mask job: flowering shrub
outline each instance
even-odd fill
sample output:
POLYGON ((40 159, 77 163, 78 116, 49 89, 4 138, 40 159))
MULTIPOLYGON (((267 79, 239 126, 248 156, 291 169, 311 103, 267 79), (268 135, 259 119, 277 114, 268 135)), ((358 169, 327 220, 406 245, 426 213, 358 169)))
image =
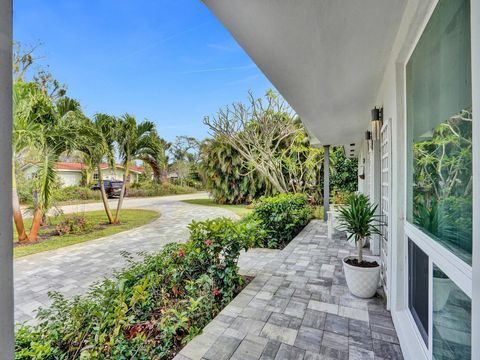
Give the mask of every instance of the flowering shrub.
POLYGON ((22 325, 17 328, 16 339, 16 359, 159 359, 170 359, 188 341, 200 332, 203 328, 239 290, 244 279, 238 274, 237 261, 241 251, 252 242, 251 233, 246 225, 237 223, 229 219, 220 218, 201 222, 194 222, 190 225, 191 239, 185 244, 168 244, 161 252, 145 256, 143 260, 136 262, 128 255, 129 266, 115 275, 113 279, 109 279, 93 286, 87 295, 68 299, 57 293, 51 294, 53 305, 38 312, 36 325, 22 325))
POLYGON ((217 218, 215 219, 198 222, 193 221, 189 226, 191 234, 190 240, 192 245, 196 247, 199 257, 203 263, 208 264, 204 269, 206 273, 210 275, 218 289, 217 296, 222 295, 219 299, 222 303, 231 299, 237 286, 241 284, 241 278, 238 274, 238 268, 237 264, 241 249, 247 250, 254 240, 253 235, 249 230, 246 224, 242 223, 236 222, 228 218, 217 218))

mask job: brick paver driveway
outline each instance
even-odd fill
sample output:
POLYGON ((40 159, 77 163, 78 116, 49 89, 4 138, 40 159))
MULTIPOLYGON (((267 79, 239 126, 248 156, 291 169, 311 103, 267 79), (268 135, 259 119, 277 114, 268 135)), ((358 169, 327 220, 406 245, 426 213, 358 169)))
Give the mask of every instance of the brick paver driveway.
MULTIPOLYGON (((125 264, 122 252, 127 251, 132 253, 159 250, 166 244, 170 242, 182 242, 187 240, 188 236, 187 226, 193 219, 198 220, 221 216, 237 217, 231 211, 220 208, 192 205, 181 202, 180 200, 196 198, 207 198, 207 193, 149 198, 125 199, 124 208, 140 208, 160 211, 162 217, 142 227, 99 239, 79 244, 16 259, 14 263, 15 279, 15 321, 20 322, 31 319, 38 307, 49 303, 47 292, 57 290, 69 296, 83 293, 92 282, 102 279, 111 275, 113 270, 121 267, 125 264)), ((63 207, 64 212, 76 212, 98 210, 104 209, 102 203, 91 203, 91 204, 75 205, 63 207)), ((115 202, 111 202, 114 209, 115 202)))

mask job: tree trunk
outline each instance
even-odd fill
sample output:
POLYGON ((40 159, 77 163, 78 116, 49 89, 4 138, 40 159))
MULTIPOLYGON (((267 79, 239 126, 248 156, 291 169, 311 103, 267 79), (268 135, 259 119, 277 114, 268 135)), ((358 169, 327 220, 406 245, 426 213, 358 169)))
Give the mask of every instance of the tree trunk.
POLYGON ((33 242, 38 240, 38 234, 42 219, 43 215, 41 210, 38 208, 36 209, 35 210, 34 215, 30 232, 29 241, 33 242))
POLYGON ((359 239, 357 240, 358 256, 358 261, 360 265, 363 261, 363 243, 364 243, 363 239, 359 239))
POLYGON ((15 172, 14 165, 12 165, 12 187, 13 217, 15 225, 18 235, 18 242, 21 243, 28 242, 29 240, 27 233, 26 233, 22 214, 17 190, 15 172))
POLYGON ((114 223, 114 219, 109 207, 108 200, 106 193, 104 188, 103 177, 100 164, 98 164, 97 167, 98 175, 99 179, 99 183, 102 199, 106 214, 108 218, 109 223, 112 224, 114 223))
POLYGON ((129 172, 128 165, 125 166, 125 171, 123 177, 123 183, 121 192, 117 207, 114 223, 119 223, 120 219, 120 212, 123 204, 123 200, 126 192, 128 188, 128 184, 129 172))

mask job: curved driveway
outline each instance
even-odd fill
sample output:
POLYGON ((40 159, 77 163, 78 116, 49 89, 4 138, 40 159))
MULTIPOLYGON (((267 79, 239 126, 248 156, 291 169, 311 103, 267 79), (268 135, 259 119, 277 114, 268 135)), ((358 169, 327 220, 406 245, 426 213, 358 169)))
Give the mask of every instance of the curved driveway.
MULTIPOLYGON (((150 198, 141 198, 125 199, 123 208, 134 208, 156 210, 162 214, 160 218, 144 226, 95 240, 58 249, 44 252, 19 258, 14 261, 15 281, 15 321, 20 322, 31 319, 34 314, 34 310, 41 306, 49 304, 48 291, 59 291, 65 295, 70 296, 82 293, 94 282, 102 279, 111 275, 114 269, 120 268, 126 263, 121 253, 125 251, 132 253, 160 250, 165 244, 172 242, 185 242, 189 236, 187 226, 193 219, 200 220, 221 216, 236 217, 232 212, 221 208, 193 205, 184 203, 179 200, 198 198, 208 198, 206 193, 191 194, 150 198)), ((91 204, 73 205, 62 207, 63 212, 78 212, 104 209, 102 203, 91 203, 91 204)), ((112 201, 112 210, 117 202, 112 201)))

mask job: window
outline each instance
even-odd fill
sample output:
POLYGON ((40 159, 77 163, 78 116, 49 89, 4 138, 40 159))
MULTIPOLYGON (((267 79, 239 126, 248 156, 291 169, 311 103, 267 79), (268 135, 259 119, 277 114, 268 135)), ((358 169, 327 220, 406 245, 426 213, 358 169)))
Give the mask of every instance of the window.
POLYGON ((459 359, 471 359, 471 300, 465 293, 461 291, 453 281, 434 264, 433 271, 433 356, 436 360, 459 359))
POLYGON ((428 257, 413 241, 409 239, 408 244, 409 261, 408 272, 409 300, 408 302, 409 308, 422 337, 426 345, 428 344, 428 323, 429 319, 428 308, 429 266, 429 261, 428 257))
POLYGON ((93 175, 93 179, 94 181, 98 181, 99 179, 99 174, 98 173, 94 173, 93 175))
POLYGON ((470 4, 469 0, 440 0, 425 29, 406 67, 408 150, 408 196, 407 219, 434 240, 438 242, 464 261, 471 264, 472 242, 472 126, 470 4))

